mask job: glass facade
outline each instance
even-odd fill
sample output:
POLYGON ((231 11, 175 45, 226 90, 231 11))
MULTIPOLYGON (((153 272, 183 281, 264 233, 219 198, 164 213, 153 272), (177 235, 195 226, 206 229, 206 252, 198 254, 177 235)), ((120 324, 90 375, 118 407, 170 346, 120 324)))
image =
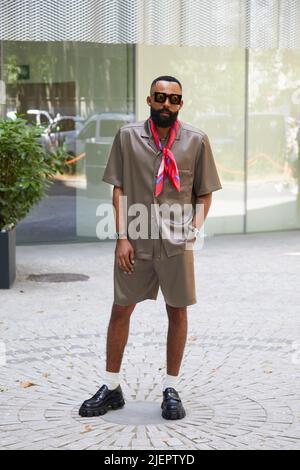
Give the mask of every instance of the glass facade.
POLYGON ((148 112, 144 98, 148 94, 148 89, 153 77, 165 74, 173 75, 179 78, 183 85, 183 95, 184 105, 180 113, 181 119, 205 131, 209 137, 223 187, 222 191, 214 192, 213 203, 209 216, 206 223, 206 232, 210 234, 231 233, 241 233, 244 229, 245 202, 244 147, 245 130, 244 126, 245 116, 245 51, 241 49, 158 46, 137 46, 137 83, 139 100, 137 104, 137 111, 140 117, 146 117, 148 112))
POLYGON ((180 78, 184 87, 184 106, 181 111, 181 118, 205 131, 210 138, 219 173, 223 186, 223 190, 215 193, 210 214, 206 224, 207 234, 241 233, 291 229, 300 228, 300 197, 298 192, 300 173, 299 155, 300 145, 300 72, 300 50, 269 50, 233 48, 214 48, 149 46, 137 46, 138 101, 137 108, 140 117, 146 117, 147 113, 143 97, 147 95, 147 88, 153 77, 167 72, 180 78))
POLYGON ((3 79, 6 85, 6 116, 13 120, 17 112, 23 115, 30 122, 37 122, 44 127, 42 142, 46 150, 50 152, 57 147, 64 145, 70 156, 63 175, 58 174, 53 185, 45 197, 17 227, 17 239, 19 243, 68 241, 95 238, 96 208, 102 199, 111 200, 111 188, 101 183, 101 179, 111 144, 117 129, 122 125, 134 119, 134 47, 129 45, 106 45, 72 42, 2 42, 3 79))
POLYGON ((214 193, 212 208, 205 229, 207 234, 239 233, 300 228, 299 163, 300 133, 298 132, 300 119, 300 50, 294 50, 215 47, 120 45, 72 42, 23 42, 1 41, 0 112, 12 119, 16 112, 25 115, 29 122, 38 122, 44 126, 43 144, 48 151, 64 144, 71 156, 64 175, 58 175, 47 195, 18 226, 17 235, 19 243, 53 242, 96 240, 97 208, 101 202, 111 202, 112 187, 101 181, 112 140, 118 128, 127 122, 146 119, 150 113, 146 101, 151 81, 158 75, 166 74, 178 77, 183 85, 184 106, 179 118, 205 131, 209 136, 224 190, 214 193))
POLYGON ((295 229, 300 227, 300 199, 299 188, 300 168, 299 164, 300 134, 299 130, 300 118, 300 50, 251 50, 249 57, 249 92, 247 176, 247 232, 295 229))

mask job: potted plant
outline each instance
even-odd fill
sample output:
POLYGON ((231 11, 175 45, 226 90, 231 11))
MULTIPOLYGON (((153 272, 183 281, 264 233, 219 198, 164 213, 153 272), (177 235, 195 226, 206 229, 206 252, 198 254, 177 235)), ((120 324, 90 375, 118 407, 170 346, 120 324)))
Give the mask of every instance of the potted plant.
POLYGON ((33 205, 40 201, 53 180, 53 178, 58 171, 62 173, 67 156, 63 148, 54 153, 46 153, 40 142, 41 135, 44 130, 39 126, 29 126, 26 120, 18 116, 16 120, 10 120, 6 119, 0 120, 0 289, 9 289, 14 282, 16 274, 16 224, 27 215, 33 205))

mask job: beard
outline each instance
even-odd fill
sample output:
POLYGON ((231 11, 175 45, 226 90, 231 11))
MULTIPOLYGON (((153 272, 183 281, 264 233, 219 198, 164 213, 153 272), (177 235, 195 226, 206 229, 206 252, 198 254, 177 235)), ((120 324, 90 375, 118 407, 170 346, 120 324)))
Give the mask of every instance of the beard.
POLYGON ((155 125, 162 128, 166 128, 171 127, 173 123, 177 120, 178 114, 178 112, 172 112, 168 110, 155 110, 155 109, 151 107, 151 117, 155 125), (169 116, 162 116, 161 113, 165 112, 169 114, 169 116))

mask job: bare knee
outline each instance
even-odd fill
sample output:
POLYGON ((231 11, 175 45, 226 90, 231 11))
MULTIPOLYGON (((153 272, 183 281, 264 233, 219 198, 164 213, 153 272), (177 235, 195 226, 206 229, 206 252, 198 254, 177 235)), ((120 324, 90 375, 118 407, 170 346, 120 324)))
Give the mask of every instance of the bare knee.
POLYGON ((122 306, 114 303, 112 308, 112 312, 111 319, 114 320, 118 320, 123 321, 121 320, 126 320, 130 319, 132 313, 133 313, 136 304, 126 306, 122 306))
POLYGON ((170 323, 171 322, 179 323, 181 322, 185 322, 187 319, 187 307, 173 307, 167 304, 166 305, 167 311, 170 323))

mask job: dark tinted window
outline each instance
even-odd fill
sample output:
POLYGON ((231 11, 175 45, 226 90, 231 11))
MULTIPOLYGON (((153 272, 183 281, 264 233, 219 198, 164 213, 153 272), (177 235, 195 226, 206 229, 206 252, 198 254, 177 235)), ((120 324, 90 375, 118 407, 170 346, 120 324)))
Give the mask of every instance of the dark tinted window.
POLYGON ((60 132, 64 132, 73 131, 75 130, 75 121, 71 119, 63 119, 58 123, 60 130, 60 132))
POLYGON ((49 121, 47 117, 48 116, 46 116, 42 114, 40 117, 41 124, 43 127, 47 127, 49 125, 49 121))

